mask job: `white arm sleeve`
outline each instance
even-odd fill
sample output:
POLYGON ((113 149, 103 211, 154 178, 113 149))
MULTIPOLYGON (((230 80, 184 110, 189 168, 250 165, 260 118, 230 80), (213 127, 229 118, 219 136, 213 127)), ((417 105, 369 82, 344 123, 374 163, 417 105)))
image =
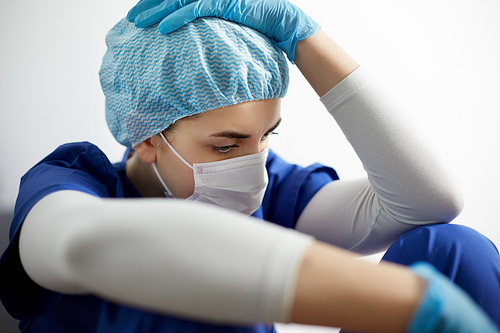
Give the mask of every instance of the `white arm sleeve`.
POLYGON ((118 302, 162 313, 206 321, 226 323, 285 322, 289 320, 298 271, 303 257, 313 239, 301 233, 209 205, 162 199, 102 199, 76 191, 59 191, 46 196, 34 206, 24 221, 20 237, 20 257, 27 274, 42 287, 64 293, 91 293, 118 302))
POLYGON ((384 250, 400 235, 418 225, 450 221, 458 215, 463 205, 461 190, 456 180, 431 148, 431 144, 427 138, 400 106, 396 104, 375 80, 371 78, 363 67, 359 67, 320 99, 332 115, 359 157, 368 175, 368 180, 348 181, 336 181, 328 184, 315 195, 308 204, 298 220, 296 229, 315 236, 320 240, 348 249, 365 254, 374 253, 384 250))

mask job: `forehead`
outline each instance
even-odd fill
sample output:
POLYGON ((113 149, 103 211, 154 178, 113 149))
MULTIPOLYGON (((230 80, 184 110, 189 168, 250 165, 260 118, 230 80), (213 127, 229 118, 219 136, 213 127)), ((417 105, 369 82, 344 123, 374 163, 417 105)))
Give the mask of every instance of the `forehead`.
POLYGON ((176 132, 187 130, 196 130, 205 132, 225 130, 230 130, 243 132, 251 134, 261 131, 266 131, 277 123, 281 117, 280 113, 281 99, 271 99, 267 100, 262 100, 252 101, 216 109, 204 112, 192 117, 187 117, 175 122, 176 132))

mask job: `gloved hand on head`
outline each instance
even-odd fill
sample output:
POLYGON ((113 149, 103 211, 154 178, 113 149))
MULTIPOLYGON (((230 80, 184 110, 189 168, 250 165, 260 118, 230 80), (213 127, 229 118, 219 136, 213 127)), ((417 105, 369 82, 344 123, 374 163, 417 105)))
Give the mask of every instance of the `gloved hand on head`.
POLYGON ((289 60, 293 62, 295 58, 295 47, 297 42, 310 36, 318 30, 320 26, 295 5, 285 0, 142 0, 131 9, 127 16, 128 20, 140 28, 144 28, 160 22, 158 30, 162 33, 167 34, 200 17, 217 17, 245 25, 258 31, 269 38, 283 51, 287 54, 289 60))
POLYGON ((414 273, 428 281, 426 290, 414 315, 407 330, 408 333, 464 333, 468 332, 499 333, 498 328, 488 316, 476 304, 467 294, 429 264, 425 263, 416 263, 410 267, 414 273))

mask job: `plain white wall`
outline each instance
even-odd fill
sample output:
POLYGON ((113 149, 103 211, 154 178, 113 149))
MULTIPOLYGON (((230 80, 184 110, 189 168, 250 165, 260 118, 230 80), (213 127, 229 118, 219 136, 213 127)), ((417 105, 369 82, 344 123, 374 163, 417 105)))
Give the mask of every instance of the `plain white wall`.
MULTIPOLYGON (((500 2, 495 0, 397 1, 350 0, 346 1, 320 0, 295 0, 297 4, 320 23, 326 31, 357 60, 370 68, 378 77, 410 110, 423 128, 433 138, 437 148, 460 179, 466 199, 465 209, 456 222, 474 227, 500 245, 500 218, 495 212, 500 203, 500 175, 499 132, 500 108, 500 2)), ((107 129, 104 118, 104 100, 98 80, 98 70, 105 50, 104 39, 106 33, 128 10, 135 2, 131 0, 43 1, 0 1, 0 116, 0 209, 12 209, 20 177, 34 164, 63 142, 87 140, 99 145, 114 162, 123 154, 123 148, 115 142, 107 129)), ((333 166, 344 179, 364 177, 364 170, 340 131, 296 69, 292 67, 292 81, 289 93, 283 104, 283 123, 279 130, 280 134, 272 139, 273 148, 288 161, 304 165, 318 161, 333 166)))

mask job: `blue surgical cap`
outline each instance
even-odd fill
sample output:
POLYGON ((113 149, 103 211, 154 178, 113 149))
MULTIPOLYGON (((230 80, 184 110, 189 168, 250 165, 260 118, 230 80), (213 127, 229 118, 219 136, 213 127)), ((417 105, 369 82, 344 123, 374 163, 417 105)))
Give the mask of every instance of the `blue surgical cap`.
POLYGON ((149 28, 141 29, 124 19, 111 29, 106 38, 107 50, 99 73, 102 88, 106 98, 106 120, 111 131, 117 141, 130 148, 162 131, 179 119, 210 110, 249 101, 280 98, 286 94, 288 83, 288 64, 283 54, 269 39, 250 28, 216 18, 200 18, 167 35, 159 33, 156 25, 149 28))

